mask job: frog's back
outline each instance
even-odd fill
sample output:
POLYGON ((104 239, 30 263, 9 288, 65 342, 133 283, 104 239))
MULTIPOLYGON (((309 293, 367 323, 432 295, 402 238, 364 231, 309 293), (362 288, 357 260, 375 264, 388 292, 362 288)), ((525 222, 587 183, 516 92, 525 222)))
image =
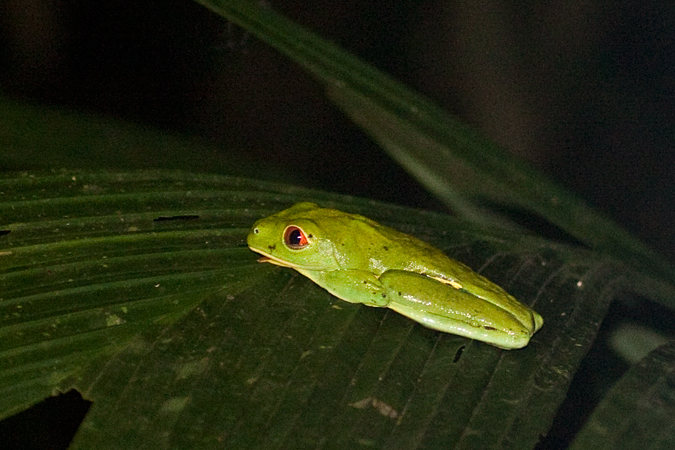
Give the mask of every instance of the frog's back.
POLYGON ((452 280, 462 279, 475 274, 470 268, 459 262, 452 260, 444 253, 430 244, 414 237, 378 223, 364 216, 326 208, 310 211, 310 219, 317 221, 323 229, 333 230, 330 237, 334 244, 336 253, 342 253, 342 259, 345 263, 345 268, 353 267, 360 268, 367 266, 378 275, 387 270, 404 270, 452 280))
POLYGON ((472 272, 469 268, 460 263, 452 260, 444 253, 430 244, 412 236, 389 227, 384 226, 362 216, 356 216, 360 224, 358 234, 362 236, 367 235, 370 242, 369 257, 387 270, 395 269, 411 271, 432 276, 460 276, 467 271, 472 272))
POLYGON ((428 243, 417 238, 383 226, 382 232, 387 234, 392 241, 397 243, 402 253, 402 257, 399 263, 411 268, 418 265, 420 269, 415 271, 432 276, 439 275, 451 277, 458 277, 472 270, 463 264, 451 259, 442 251, 428 243))

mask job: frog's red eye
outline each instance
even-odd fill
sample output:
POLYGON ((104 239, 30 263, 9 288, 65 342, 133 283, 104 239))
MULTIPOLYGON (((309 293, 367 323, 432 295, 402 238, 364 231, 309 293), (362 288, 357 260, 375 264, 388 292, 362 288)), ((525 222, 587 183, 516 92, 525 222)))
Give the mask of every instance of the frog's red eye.
POLYGON ((291 249, 301 249, 310 244, 303 230, 296 226, 291 225, 286 228, 284 232, 284 241, 287 246, 291 249))

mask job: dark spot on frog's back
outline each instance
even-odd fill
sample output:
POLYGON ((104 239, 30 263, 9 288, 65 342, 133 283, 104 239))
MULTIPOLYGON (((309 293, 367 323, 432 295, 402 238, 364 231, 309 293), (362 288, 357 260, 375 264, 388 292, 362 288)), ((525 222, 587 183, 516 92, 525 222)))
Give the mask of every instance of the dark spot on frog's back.
POLYGON ((493 327, 489 326, 484 326, 484 330, 485 329, 489 331, 496 331, 497 329, 493 327))
POLYGON ((276 249, 276 245, 275 244, 273 245, 269 245, 268 248, 270 250, 274 250, 276 249))
POLYGON ((387 246, 383 246, 383 250, 386 251, 388 251, 389 250, 387 246))

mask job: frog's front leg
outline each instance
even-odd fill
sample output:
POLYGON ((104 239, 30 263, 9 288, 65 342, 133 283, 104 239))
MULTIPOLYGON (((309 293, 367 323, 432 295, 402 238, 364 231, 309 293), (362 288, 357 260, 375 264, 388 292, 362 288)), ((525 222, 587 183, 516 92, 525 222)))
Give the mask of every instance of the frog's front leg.
POLYGON ((379 280, 373 273, 361 270, 348 270, 326 271, 321 272, 296 269, 299 272, 330 292, 330 293, 343 300, 352 303, 361 303, 375 307, 385 307, 390 303, 389 295, 389 291, 379 280))
POLYGON ((390 301, 388 307, 430 328, 486 342, 504 349, 514 349, 526 346, 535 330, 534 320, 524 324, 506 309, 461 289, 457 289, 427 276, 411 272, 396 270, 391 270, 383 273, 379 278, 390 301))

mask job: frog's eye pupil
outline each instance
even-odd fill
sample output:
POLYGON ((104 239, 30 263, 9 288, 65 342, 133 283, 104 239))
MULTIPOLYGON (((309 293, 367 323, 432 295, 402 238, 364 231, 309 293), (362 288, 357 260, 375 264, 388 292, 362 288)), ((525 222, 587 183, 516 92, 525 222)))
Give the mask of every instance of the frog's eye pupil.
POLYGON ((301 249, 309 244, 308 240, 303 230, 298 227, 294 226, 288 226, 284 233, 284 241, 287 246, 292 249, 301 249))

